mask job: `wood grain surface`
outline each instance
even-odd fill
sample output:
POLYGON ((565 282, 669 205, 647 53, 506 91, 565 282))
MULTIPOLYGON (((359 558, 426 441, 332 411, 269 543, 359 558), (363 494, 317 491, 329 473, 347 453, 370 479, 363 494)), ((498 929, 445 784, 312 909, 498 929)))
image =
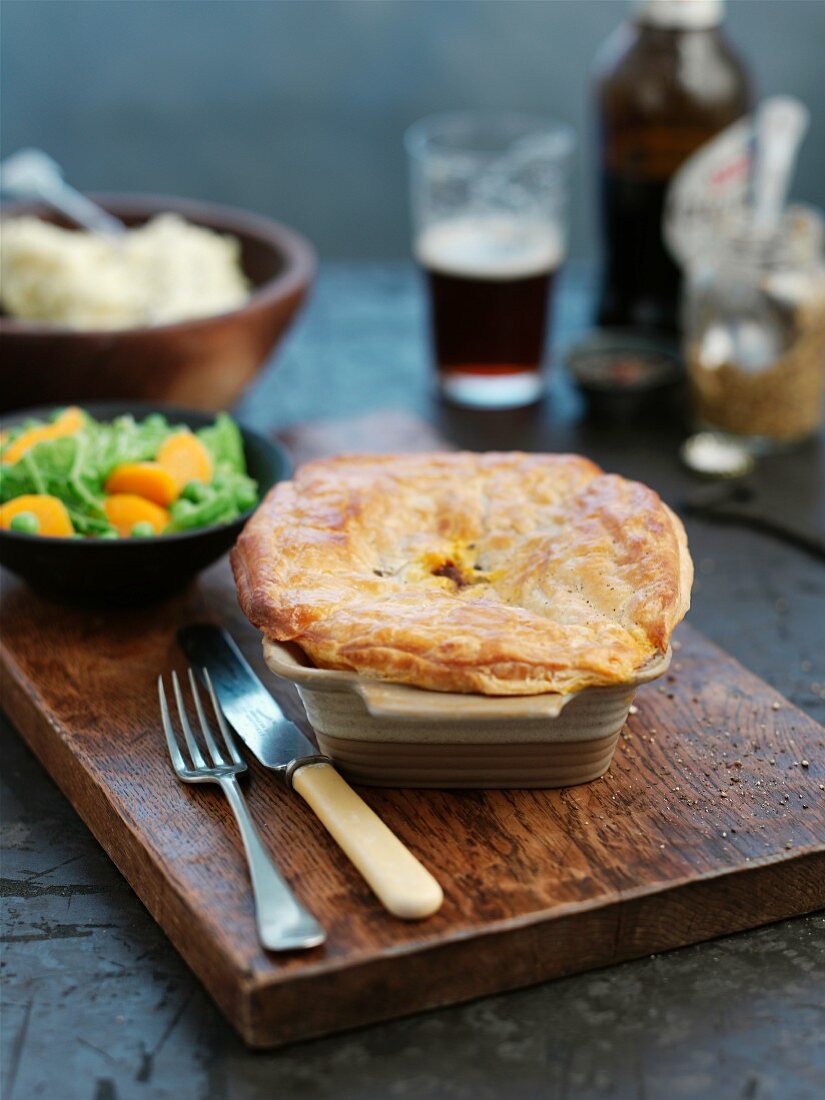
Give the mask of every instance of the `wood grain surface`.
POLYGON ((2 576, 0 654, 3 707, 161 926, 249 1045, 274 1046, 700 941, 825 906, 825 730, 687 625, 679 629, 674 664, 666 680, 642 688, 608 774, 590 785, 553 791, 432 791, 361 789, 363 796, 435 874, 445 889, 445 905, 435 917, 413 926, 389 917, 302 801, 253 764, 246 788, 253 814, 275 859, 300 897, 329 930, 326 946, 284 958, 265 954, 257 944, 249 884, 236 828, 220 791, 178 784, 169 765, 158 720, 155 684, 158 672, 185 667, 174 636, 182 624, 207 617, 226 624, 292 718, 305 725, 296 695, 264 670, 257 633, 240 617, 227 565, 223 561, 181 597, 145 610, 94 611, 64 607, 42 600, 7 574, 2 576))
POLYGON ((13 721, 192 968, 249 1045, 271 1046, 656 952, 825 906, 825 731, 697 633, 684 626, 671 679, 642 689, 609 773, 590 785, 553 791, 457 792, 361 789, 364 797, 438 877, 447 896, 441 913, 415 927, 390 918, 302 802, 254 765, 246 792, 266 842, 297 893, 329 930, 328 945, 303 955, 268 957, 257 945, 250 892, 236 828, 220 791, 181 786, 171 772, 158 722, 155 682, 158 671, 184 667, 174 639, 180 624, 207 616, 228 624, 293 718, 303 720, 292 689, 278 687, 263 668, 256 634, 240 620, 225 562, 188 594, 152 610, 93 612, 50 605, 5 574, 2 597, 2 701, 13 721))

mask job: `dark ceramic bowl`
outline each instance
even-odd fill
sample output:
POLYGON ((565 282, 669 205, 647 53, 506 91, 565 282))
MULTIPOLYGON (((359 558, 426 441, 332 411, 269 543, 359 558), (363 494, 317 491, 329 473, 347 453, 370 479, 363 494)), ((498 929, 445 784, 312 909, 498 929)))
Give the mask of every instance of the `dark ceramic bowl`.
MULTIPOLYGON (((124 539, 120 540, 41 537, 0 529, 0 564, 21 576, 36 590, 58 601, 115 605, 128 605, 155 601, 173 594, 231 548, 254 509, 249 510, 233 522, 149 539, 124 539)), ((265 437, 240 426, 249 474, 257 480, 261 499, 275 483, 290 476, 291 465, 285 453, 265 437)), ((162 413, 172 423, 183 423, 195 430, 213 422, 214 416, 169 405, 131 402, 127 403, 87 403, 82 407, 96 419, 106 421, 131 412, 139 420, 153 413, 162 413)), ((55 409, 42 406, 2 418, 5 429, 28 417, 47 418, 55 409)))
MULTIPOLYGON (((84 404, 98 399, 164 401, 204 410, 228 408, 256 375, 284 333, 302 303, 315 272, 315 254, 310 244, 296 232, 270 219, 221 206, 158 196, 102 196, 95 196, 97 202, 131 226, 142 223, 157 213, 172 211, 197 224, 238 237, 243 268, 254 289, 245 306, 223 314, 159 326, 113 331, 78 331, 0 316, 0 408, 7 410, 42 404, 84 404)), ((35 204, 13 204, 3 208, 3 218, 30 213, 62 225, 60 217, 35 204)))

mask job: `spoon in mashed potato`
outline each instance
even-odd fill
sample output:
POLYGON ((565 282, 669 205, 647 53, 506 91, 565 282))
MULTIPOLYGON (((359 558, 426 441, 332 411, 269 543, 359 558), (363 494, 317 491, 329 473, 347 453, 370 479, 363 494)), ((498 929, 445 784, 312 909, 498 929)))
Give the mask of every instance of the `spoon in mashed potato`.
POLYGON ((126 230, 125 224, 65 182, 62 170, 56 161, 43 151, 35 149, 24 149, 6 158, 0 165, 0 190, 13 195, 19 199, 38 199, 60 212, 71 221, 90 232, 119 238, 126 230))

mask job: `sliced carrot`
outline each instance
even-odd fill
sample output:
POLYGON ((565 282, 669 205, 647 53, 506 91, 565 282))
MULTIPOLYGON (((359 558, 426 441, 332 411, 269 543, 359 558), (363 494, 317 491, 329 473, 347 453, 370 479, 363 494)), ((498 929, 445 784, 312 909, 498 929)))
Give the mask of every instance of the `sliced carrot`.
POLYGON ((157 535, 168 525, 170 518, 169 512, 151 501, 132 493, 115 493, 105 498, 104 510, 108 520, 114 526, 121 537, 130 537, 135 523, 149 522, 157 535))
POLYGON ((166 439, 159 449, 155 460, 173 477, 180 490, 194 480, 209 483, 213 476, 213 463, 208 450, 197 436, 187 430, 175 434, 166 439))
POLYGON ((142 462, 124 463, 116 467, 106 480, 105 489, 107 493, 121 493, 134 494, 162 506, 170 505, 179 495, 179 487, 172 475, 158 462, 142 462))
POLYGON ((58 430, 55 437, 74 434, 82 428, 86 421, 86 415, 78 406, 71 406, 64 409, 62 413, 57 417, 52 426, 58 430))
POLYGON ((52 431, 52 425, 45 425, 40 427, 32 428, 21 434, 1 457, 4 464, 11 464, 16 462, 31 448, 43 440, 53 438, 52 431))
POLYGON ((66 508, 62 501, 56 497, 44 494, 27 494, 15 498, 0 506, 0 527, 10 529, 12 519, 20 513, 29 512, 35 516, 39 524, 38 535, 50 537, 69 537, 76 533, 66 508))
POLYGON ((32 428, 21 434, 9 447, 2 457, 2 463, 16 463, 26 452, 38 443, 44 440, 51 440, 72 435, 81 429, 85 422, 85 414, 77 407, 68 407, 52 423, 32 428))

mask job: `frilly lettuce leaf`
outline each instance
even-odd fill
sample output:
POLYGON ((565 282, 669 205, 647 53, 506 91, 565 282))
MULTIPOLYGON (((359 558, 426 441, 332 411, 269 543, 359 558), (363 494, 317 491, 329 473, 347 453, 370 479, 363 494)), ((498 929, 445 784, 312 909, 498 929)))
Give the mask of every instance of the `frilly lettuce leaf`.
MULTIPOLYGON (((139 422, 131 416, 122 416, 109 423, 100 423, 88 418, 83 428, 73 435, 36 443, 14 464, 0 464, 0 503, 28 493, 51 494, 66 503, 77 534, 90 536, 114 533, 103 511, 106 480, 115 467, 123 463, 154 460, 164 439, 180 429, 158 414, 139 422)), ((193 481, 170 507, 171 521, 167 531, 183 531, 231 521, 258 502, 257 483, 247 475, 242 439, 238 427, 226 413, 220 413, 213 424, 196 432, 213 459, 214 477, 208 485, 193 481)), ((41 421, 27 421, 25 425, 15 426, 4 438, 0 453, 27 428, 38 426, 41 421)))

